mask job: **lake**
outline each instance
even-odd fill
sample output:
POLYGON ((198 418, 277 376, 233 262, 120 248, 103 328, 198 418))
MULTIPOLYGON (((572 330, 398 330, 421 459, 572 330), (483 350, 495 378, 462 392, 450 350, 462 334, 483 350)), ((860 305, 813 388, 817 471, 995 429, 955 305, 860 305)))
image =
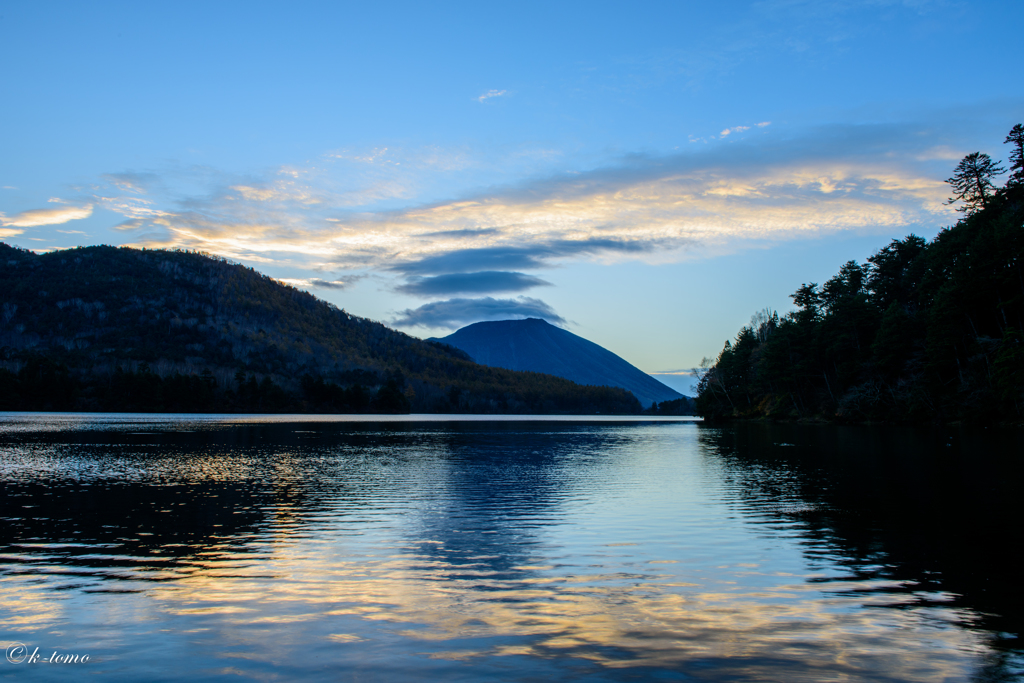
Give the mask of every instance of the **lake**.
POLYGON ((90 676, 106 680, 543 681, 1007 681, 1023 679, 1020 494, 1024 437, 1020 431, 749 424, 709 426, 697 420, 594 417, 61 415, 0 413, 0 641, 8 651, 0 673, 6 679, 63 680, 90 676))

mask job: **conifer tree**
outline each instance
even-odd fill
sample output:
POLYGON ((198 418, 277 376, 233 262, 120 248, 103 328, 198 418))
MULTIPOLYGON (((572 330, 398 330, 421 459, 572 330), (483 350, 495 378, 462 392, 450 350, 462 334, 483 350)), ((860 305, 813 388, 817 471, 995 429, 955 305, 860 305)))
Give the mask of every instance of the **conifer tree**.
POLYGON ((995 190, 993 179, 1006 171, 995 162, 986 153, 976 152, 964 157, 957 166, 952 177, 945 181, 953 187, 953 195, 946 203, 951 204, 962 200, 965 204, 957 210, 969 215, 987 206, 990 199, 995 190))
POLYGON ((1008 184, 1024 184, 1024 125, 1018 123, 1011 130, 1004 142, 1004 143, 1013 145, 1009 157, 1011 174, 1008 184))

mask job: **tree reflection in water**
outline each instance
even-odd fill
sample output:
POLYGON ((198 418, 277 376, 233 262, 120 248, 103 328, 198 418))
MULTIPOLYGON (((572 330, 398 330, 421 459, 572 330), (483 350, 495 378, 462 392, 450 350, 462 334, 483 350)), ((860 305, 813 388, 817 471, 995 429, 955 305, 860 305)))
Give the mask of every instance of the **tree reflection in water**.
POLYGON ((1020 436, 1009 433, 753 424, 524 422, 368 422, 277 419, 105 418, 40 417, 0 422, 0 516, 0 617, 11 640, 91 649, 109 678, 133 679, 141 673, 125 652, 149 648, 151 663, 184 674, 416 680, 428 677, 483 679, 574 677, 601 680, 659 677, 707 680, 1013 678, 1022 658, 1016 638, 1022 614, 1012 554, 1021 541, 1011 503, 1019 473, 1020 436))
POLYGON ((1024 434, 1020 430, 776 424, 755 422, 703 427, 699 432, 703 456, 719 464, 731 485, 735 504, 756 519, 799 524, 810 569, 841 566, 845 574, 812 579, 828 592, 830 583, 857 581, 858 599, 872 607, 898 609, 940 607, 966 628, 988 634, 989 658, 982 680, 1008 680, 1023 673, 1009 665, 1009 657, 1022 655, 1020 634, 1024 625, 1024 592, 1020 587, 1020 548, 1024 547, 1024 532, 1019 522, 1019 488, 1024 472, 1024 434))

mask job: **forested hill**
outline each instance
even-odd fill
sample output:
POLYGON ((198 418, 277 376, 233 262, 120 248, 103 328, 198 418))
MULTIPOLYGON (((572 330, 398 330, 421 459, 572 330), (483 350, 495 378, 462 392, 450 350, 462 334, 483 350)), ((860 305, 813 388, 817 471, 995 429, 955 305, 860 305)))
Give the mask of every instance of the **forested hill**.
POLYGON ((399 412, 632 413, 641 410, 636 398, 622 389, 580 386, 552 376, 479 366, 457 349, 417 339, 347 312, 241 265, 193 252, 91 247, 37 254, 0 243, 0 410, 34 410, 399 412))
POLYGON ((928 242, 914 235, 893 241, 862 264, 851 261, 821 287, 814 283, 802 285, 792 297, 798 309, 781 317, 771 311, 762 311, 727 344, 712 365, 705 361, 698 387, 697 412, 707 418, 757 417, 816 418, 845 421, 1019 423, 1024 419, 1024 272, 1021 261, 1024 244, 1024 127, 1017 125, 1006 140, 1012 144, 1010 178, 1004 187, 997 189, 992 181, 1004 171, 983 153, 966 156, 949 182, 966 216, 928 242))

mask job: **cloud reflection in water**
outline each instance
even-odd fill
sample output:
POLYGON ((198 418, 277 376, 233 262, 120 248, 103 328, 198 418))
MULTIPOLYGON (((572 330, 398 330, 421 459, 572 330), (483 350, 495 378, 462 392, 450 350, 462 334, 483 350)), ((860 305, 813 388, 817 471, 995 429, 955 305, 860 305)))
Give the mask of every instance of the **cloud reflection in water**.
POLYGON ((782 461, 753 461, 707 428, 692 424, 479 423, 475 424, 208 424, 186 433, 157 427, 26 433, 4 439, 0 467, 7 489, 3 517, 18 520, 7 529, 0 583, 5 631, 36 640, 60 630, 105 643, 112 662, 126 649, 170 637, 159 658, 196 646, 205 670, 316 678, 319 667, 411 679, 433 670, 485 678, 526 671, 548 675, 680 672, 708 680, 863 677, 899 680, 967 679, 991 656, 987 631, 969 628, 973 610, 938 590, 916 588, 912 579, 871 569, 886 556, 860 557, 806 518, 830 506, 805 494, 808 474, 782 461))

